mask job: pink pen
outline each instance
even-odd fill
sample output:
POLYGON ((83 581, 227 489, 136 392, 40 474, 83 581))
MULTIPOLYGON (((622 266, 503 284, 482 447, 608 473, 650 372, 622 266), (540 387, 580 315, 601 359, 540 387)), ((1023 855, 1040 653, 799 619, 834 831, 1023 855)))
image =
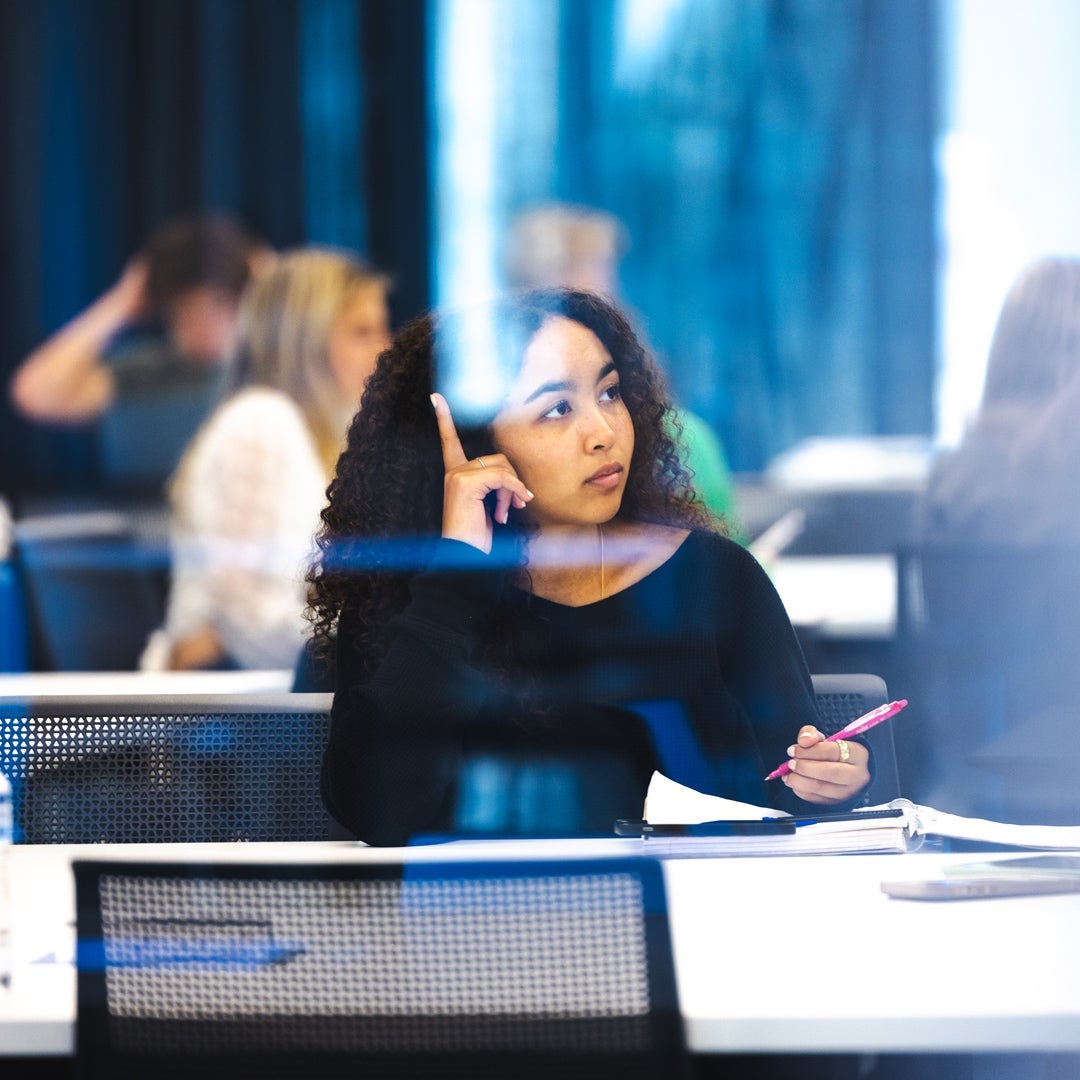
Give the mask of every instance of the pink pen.
MULTIPOLYGON (((867 730, 889 719, 906 707, 908 703, 907 699, 903 699, 882 705, 866 713, 852 721, 846 726, 828 737, 825 741, 832 742, 861 734, 867 730)), ((785 761, 765 777, 766 781, 781 777, 791 772, 789 761, 785 761)))

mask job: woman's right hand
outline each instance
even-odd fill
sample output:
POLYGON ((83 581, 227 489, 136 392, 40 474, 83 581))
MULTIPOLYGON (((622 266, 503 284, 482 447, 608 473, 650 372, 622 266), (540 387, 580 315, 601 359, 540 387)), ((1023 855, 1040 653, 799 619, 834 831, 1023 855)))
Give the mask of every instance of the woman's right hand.
POLYGON ((214 667, 226 657, 225 649, 215 629, 208 624, 204 624, 184 637, 177 640, 173 643, 168 656, 167 666, 168 670, 202 670, 214 667))
POLYGON ((466 458, 447 403, 441 394, 435 393, 430 396, 436 413, 445 472, 442 537, 463 541, 487 554, 491 552, 494 523, 506 524, 509 508, 524 509, 533 496, 520 479, 505 455, 495 453, 471 460, 466 458), (489 513, 484 500, 492 491, 496 495, 493 515, 489 513))

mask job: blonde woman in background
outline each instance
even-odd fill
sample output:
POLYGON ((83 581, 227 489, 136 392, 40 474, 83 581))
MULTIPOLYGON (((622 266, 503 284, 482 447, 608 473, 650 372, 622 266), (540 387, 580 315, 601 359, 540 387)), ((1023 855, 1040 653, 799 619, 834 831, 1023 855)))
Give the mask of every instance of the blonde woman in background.
POLYGON ((329 480, 376 357, 389 343, 385 278, 348 253, 310 247, 283 254, 249 286, 242 299, 226 395, 187 447, 170 485, 173 563, 165 626, 152 636, 141 662, 144 669, 293 668, 304 642, 305 575, 329 480))

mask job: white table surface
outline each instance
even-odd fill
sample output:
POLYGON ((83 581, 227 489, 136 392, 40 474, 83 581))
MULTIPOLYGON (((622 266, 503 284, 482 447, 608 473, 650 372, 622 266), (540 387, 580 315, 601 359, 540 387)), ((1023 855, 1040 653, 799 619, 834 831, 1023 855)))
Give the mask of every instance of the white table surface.
MULTIPOLYGON (((1080 1039, 1080 895, 1054 895, 944 903, 892 900, 879 891, 881 880, 939 875, 944 862, 971 860, 973 855, 912 854, 871 856, 668 860, 665 867, 679 993, 690 1049, 699 1052, 1079 1051, 1080 1039)), ((14 935, 14 970, 11 989, 0 992, 0 1054, 71 1054, 75 1006, 73 896, 72 857, 276 861, 376 860, 402 857, 403 851, 368 849, 351 843, 253 844, 208 845, 111 845, 15 847, 8 852, 14 935)), ((636 852, 639 840, 492 842, 409 849, 412 859, 590 856, 636 852)))
POLYGON ((276 692, 290 690, 293 680, 293 670, 263 670, 164 672, 56 672, 0 674, 0 699, 28 699, 33 697, 114 695, 128 697, 147 695, 163 695, 170 696, 276 692))
POLYGON ((865 556, 781 556, 766 567, 793 624, 813 628, 826 637, 870 639, 889 639, 896 631, 897 575, 896 558, 892 555, 865 556))

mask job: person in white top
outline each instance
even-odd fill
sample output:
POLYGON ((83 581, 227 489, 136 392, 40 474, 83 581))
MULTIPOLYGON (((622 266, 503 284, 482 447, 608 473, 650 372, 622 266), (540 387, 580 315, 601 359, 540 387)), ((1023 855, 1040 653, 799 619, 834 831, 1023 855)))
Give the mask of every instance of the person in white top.
POLYGON ((304 577, 314 551, 313 538, 346 431, 379 353, 389 344, 386 279, 354 256, 330 249, 304 248, 283 254, 250 285, 242 298, 226 395, 189 444, 170 483, 173 571, 164 626, 152 635, 141 661, 142 669, 293 668, 303 644, 307 595, 304 577))

